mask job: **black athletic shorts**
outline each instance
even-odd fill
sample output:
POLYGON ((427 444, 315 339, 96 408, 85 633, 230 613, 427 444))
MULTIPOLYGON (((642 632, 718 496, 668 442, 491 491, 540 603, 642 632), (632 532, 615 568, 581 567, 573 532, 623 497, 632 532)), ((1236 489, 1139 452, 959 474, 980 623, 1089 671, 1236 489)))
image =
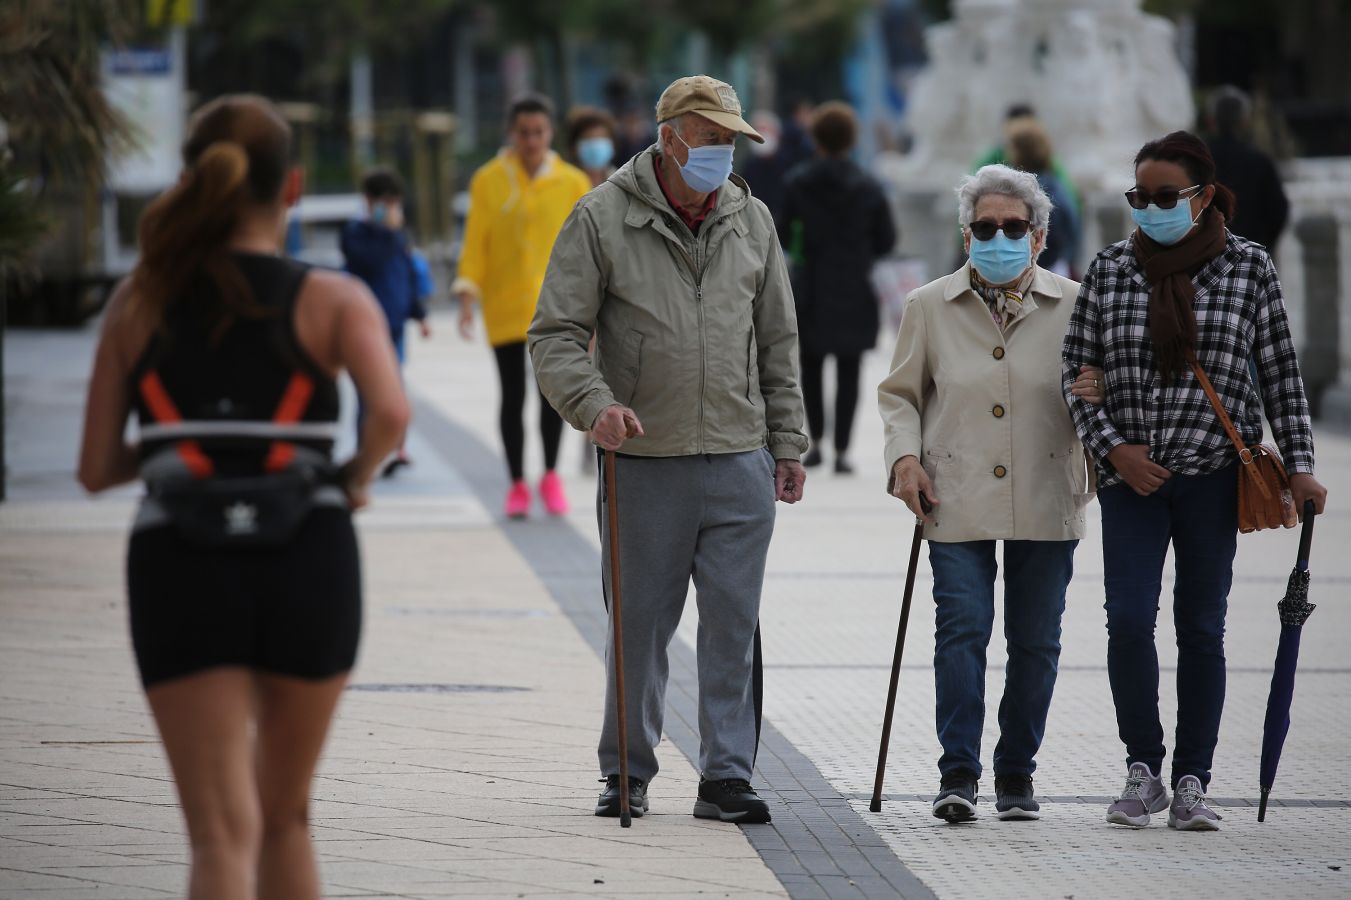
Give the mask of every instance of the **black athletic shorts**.
POLYGON ((133 533, 129 544, 127 570, 131 634, 142 681, 147 688, 159 682, 219 666, 241 666, 270 673, 320 680, 352 669, 361 630, 361 584, 359 550, 349 511, 321 506, 311 512, 291 542, 277 547, 219 549, 185 543, 172 526, 157 526, 133 533))

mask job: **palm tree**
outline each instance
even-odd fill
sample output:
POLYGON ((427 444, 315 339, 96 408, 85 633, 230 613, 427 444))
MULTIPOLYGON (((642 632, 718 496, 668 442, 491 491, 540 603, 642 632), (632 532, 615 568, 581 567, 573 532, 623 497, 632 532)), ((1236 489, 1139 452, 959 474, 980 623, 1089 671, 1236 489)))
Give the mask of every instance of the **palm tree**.
POLYGON ((128 139, 128 125, 110 104, 101 86, 100 51, 105 42, 121 40, 131 29, 138 5, 132 0, 90 0, 74 3, 61 0, 15 0, 0 9, 0 115, 12 150, 0 164, 0 189, 7 192, 0 215, 0 284, 6 294, 21 298, 32 286, 36 270, 35 252, 58 218, 55 207, 73 201, 78 203, 101 186, 109 153, 128 139))

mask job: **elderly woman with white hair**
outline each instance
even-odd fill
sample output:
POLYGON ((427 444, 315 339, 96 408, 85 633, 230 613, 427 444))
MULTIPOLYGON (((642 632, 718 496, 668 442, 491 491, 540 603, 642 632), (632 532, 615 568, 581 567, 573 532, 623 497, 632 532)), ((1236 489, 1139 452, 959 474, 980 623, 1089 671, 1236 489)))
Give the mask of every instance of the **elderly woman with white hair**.
MULTIPOLYGON (((1039 819, 1031 781, 1058 670, 1060 626, 1074 550, 1085 529, 1084 507, 1091 495, 1085 456, 1060 388, 1060 348, 1080 285, 1035 264, 1046 243, 1051 203, 1033 175, 992 164, 965 178, 957 189, 959 221, 969 260, 957 271, 917 289, 908 297, 888 377, 879 386, 879 406, 885 425, 888 490, 923 520, 934 578, 936 715, 941 783, 933 814, 952 823, 975 819, 983 726, 986 652, 993 628, 997 541, 1003 541, 1005 624, 1008 658, 1004 694, 999 707, 1000 738, 992 756, 999 819, 1039 819)), ((1085 372, 1078 393, 1092 402, 1101 402, 1100 372, 1085 372)))

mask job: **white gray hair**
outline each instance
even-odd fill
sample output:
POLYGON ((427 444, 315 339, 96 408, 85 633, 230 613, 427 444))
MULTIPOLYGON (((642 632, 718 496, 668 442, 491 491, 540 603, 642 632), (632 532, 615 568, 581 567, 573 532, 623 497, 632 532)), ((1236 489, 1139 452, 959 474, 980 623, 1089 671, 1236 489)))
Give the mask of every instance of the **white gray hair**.
POLYGON ((1028 209, 1028 218, 1033 230, 1048 229, 1052 203, 1048 195, 1041 188, 1035 175, 998 164, 983 166, 975 174, 965 176, 956 188, 959 206, 959 224, 963 229, 971 224, 975 215, 975 208, 982 197, 992 194, 1002 194, 1022 201, 1028 209))

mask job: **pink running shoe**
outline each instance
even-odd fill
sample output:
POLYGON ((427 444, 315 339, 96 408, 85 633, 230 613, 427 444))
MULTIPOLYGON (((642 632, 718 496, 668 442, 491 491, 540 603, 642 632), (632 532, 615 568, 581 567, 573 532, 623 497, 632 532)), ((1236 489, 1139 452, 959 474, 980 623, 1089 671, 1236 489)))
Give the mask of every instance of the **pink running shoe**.
POLYGON ((567 499, 562 481, 553 470, 548 470, 540 481, 538 489, 547 511, 550 515, 559 516, 566 515, 569 511, 569 503, 567 499))
POLYGON ((517 519, 525 519, 528 515, 531 503, 531 496, 527 485, 522 479, 514 482, 506 498, 505 505, 505 513, 508 518, 517 519))

